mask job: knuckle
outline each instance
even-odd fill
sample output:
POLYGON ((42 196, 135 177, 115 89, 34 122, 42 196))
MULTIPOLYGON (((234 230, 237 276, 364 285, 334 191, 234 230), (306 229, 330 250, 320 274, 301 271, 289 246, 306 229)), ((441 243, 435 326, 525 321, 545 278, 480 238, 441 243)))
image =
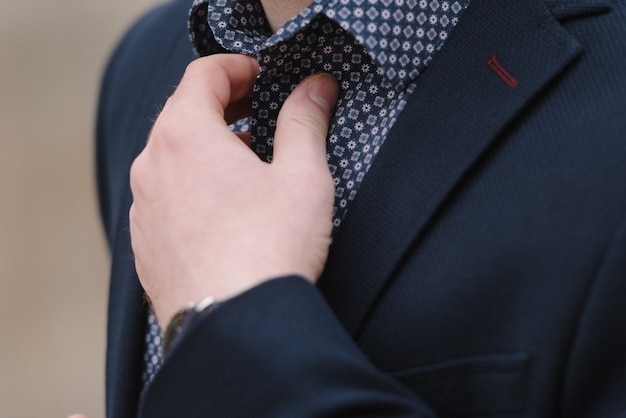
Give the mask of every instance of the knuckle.
POLYGON ((129 228, 132 236, 132 232, 134 229, 135 224, 136 226, 137 215, 137 211, 136 207, 134 203, 132 203, 129 209, 128 218, 129 216, 129 228))
POLYGON ((218 62, 213 56, 209 56, 205 57, 201 57, 194 60, 187 65, 183 78, 187 79, 189 78, 206 77, 207 73, 211 73, 215 72, 217 68, 218 62))
POLYGON ((131 190, 136 193, 140 190, 145 171, 145 166, 144 162, 145 158, 144 153, 142 153, 132 162, 129 172, 129 178, 131 190))
POLYGON ((175 146, 179 143, 178 139, 184 135, 186 127, 185 115, 177 111, 173 111, 165 115, 161 115, 154 124, 149 134, 145 148, 138 158, 145 154, 148 149, 152 153, 158 153, 163 152, 163 149, 168 149, 175 146))
MULTIPOLYGON (((144 267, 143 263, 142 263, 140 258, 136 256, 136 253, 134 257, 135 270, 139 279, 141 280, 145 277, 146 273, 146 269, 144 267)), ((146 285, 145 284, 142 280, 142 285, 146 285)))
POLYGON ((299 126, 302 134, 308 134, 312 135, 316 138, 321 138, 319 139, 325 140, 328 131, 328 127, 316 112, 301 112, 295 115, 294 115, 292 120, 295 124, 299 126))
POLYGON ((196 76, 202 74, 206 71, 207 67, 208 60, 201 58, 197 58, 199 59, 194 60, 188 64, 186 68, 184 77, 192 76, 196 76))

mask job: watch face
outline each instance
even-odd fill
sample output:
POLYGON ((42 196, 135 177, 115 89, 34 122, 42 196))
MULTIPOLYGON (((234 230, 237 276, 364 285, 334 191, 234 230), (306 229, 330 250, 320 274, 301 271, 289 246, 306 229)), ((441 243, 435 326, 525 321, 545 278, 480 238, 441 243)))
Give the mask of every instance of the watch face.
POLYGON ((165 357, 167 354, 180 338, 184 328, 188 327, 202 312, 206 313, 211 312, 216 305, 217 305, 212 297, 207 297, 198 304, 190 303, 187 308, 176 313, 170 322, 165 332, 163 343, 163 356, 165 357))
POLYGON ((166 330, 163 341, 163 355, 165 356, 170 350, 178 339, 181 333, 182 329, 182 324, 189 311, 187 310, 182 310, 175 314, 171 320, 166 330))

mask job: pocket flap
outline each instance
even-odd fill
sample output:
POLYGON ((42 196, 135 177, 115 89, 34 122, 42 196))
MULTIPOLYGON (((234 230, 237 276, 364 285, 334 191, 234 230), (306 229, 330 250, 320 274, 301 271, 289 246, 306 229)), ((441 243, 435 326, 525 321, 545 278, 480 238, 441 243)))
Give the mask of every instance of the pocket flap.
POLYGON ((512 413, 520 411, 526 403, 526 386, 529 357, 526 353, 480 356, 460 359, 393 373, 394 377, 413 390, 423 399, 429 403, 438 416, 447 417, 461 417, 512 413))

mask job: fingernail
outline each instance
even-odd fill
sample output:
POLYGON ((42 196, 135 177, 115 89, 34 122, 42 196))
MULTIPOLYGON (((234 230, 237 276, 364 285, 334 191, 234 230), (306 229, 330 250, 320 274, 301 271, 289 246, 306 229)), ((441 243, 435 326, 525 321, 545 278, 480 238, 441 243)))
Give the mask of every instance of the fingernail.
POLYGON ((327 74, 319 74, 312 77, 309 83, 308 94, 311 99, 325 110, 327 114, 331 115, 334 109, 337 100, 338 88, 334 78, 327 74))

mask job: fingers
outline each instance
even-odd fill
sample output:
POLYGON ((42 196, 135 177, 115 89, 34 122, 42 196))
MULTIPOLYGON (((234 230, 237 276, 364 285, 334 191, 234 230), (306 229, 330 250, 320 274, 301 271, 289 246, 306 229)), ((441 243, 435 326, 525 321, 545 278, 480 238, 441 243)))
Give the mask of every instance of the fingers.
POLYGON ((254 82, 259 72, 258 64, 255 59, 245 55, 237 54, 220 54, 197 59, 188 66, 179 85, 161 114, 173 109, 184 109, 192 106, 200 109, 206 117, 221 120, 228 119, 225 123, 231 123, 246 115, 249 110, 254 82))
POLYGON ((290 164, 301 165, 308 162, 317 164, 322 163, 326 168, 326 140, 330 119, 338 97, 338 85, 334 78, 328 74, 316 74, 306 79, 296 87, 285 102, 279 114, 274 141, 274 151, 273 162, 279 164, 290 164))

